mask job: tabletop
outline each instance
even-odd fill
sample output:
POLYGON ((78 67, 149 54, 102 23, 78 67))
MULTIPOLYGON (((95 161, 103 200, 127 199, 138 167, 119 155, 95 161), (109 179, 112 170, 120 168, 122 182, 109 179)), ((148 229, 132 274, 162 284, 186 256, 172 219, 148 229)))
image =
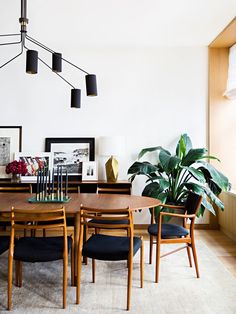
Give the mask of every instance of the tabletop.
POLYGON ((28 193, 0 193, 0 212, 6 212, 10 211, 12 206, 19 208, 31 209, 48 208, 57 208, 62 206, 65 206, 66 213, 77 213, 79 210, 81 204, 87 207, 109 209, 116 209, 129 207, 132 210, 151 208, 160 205, 160 200, 148 197, 142 196, 129 195, 115 194, 104 194, 82 193, 73 193, 68 196, 72 197, 68 203, 29 203, 28 200, 33 195, 28 193))

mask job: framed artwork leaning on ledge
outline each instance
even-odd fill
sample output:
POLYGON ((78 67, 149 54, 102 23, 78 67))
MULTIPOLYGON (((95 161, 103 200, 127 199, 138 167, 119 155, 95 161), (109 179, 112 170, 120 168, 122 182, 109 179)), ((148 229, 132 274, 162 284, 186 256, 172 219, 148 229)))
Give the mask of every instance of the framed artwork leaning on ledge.
POLYGON ((14 155, 16 152, 20 152, 22 147, 22 126, 0 126, 0 179, 9 178, 10 178, 10 175, 6 174, 5 170, 8 163, 12 162, 14 159, 14 155))
POLYGON ((82 162, 95 161, 95 138, 75 138, 45 138, 45 152, 52 152, 52 166, 55 172, 57 170, 57 166, 64 166, 67 170, 68 176, 81 180, 82 176, 82 162))
POLYGON ((82 165, 82 180, 85 181, 91 181, 96 180, 98 179, 97 168, 97 162, 93 161, 88 161, 90 162, 83 162, 82 165))
POLYGON ((51 153, 46 152, 48 153, 42 152, 36 153, 18 152, 20 153, 15 153, 15 158, 17 161, 21 161, 25 162, 27 169, 27 173, 25 176, 21 176, 21 181, 23 182, 27 181, 28 182, 36 182, 37 180, 37 175, 39 170, 44 168, 46 170, 51 170, 52 168, 52 157, 51 153))

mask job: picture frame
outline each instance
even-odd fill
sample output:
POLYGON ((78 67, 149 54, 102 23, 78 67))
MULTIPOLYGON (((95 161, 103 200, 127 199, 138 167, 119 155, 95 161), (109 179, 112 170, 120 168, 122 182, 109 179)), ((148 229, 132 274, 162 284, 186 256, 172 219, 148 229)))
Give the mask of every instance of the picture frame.
POLYGON ((20 153, 15 153, 15 159, 18 161, 23 161, 27 164, 27 168, 28 172, 25 176, 21 175, 21 182, 36 182, 37 180, 37 174, 39 169, 43 167, 45 167, 49 170, 51 171, 52 169, 52 154, 49 152, 37 152, 39 153, 31 152, 18 152, 20 153))
POLYGON ((88 161, 90 162, 83 162, 82 165, 82 180, 85 181, 93 181, 98 179, 97 162, 93 161, 88 161))
POLYGON ((45 152, 52 152, 52 167, 56 172, 57 165, 63 165, 67 169, 68 175, 71 179, 77 179, 81 180, 82 176, 82 162, 91 161, 95 161, 95 138, 87 137, 77 138, 71 137, 73 138, 45 138, 45 152))
POLYGON ((5 170, 8 163, 12 162, 14 159, 14 155, 16 152, 20 152, 22 148, 22 126, 0 126, 0 179, 4 179, 9 178, 12 176, 8 174, 6 174, 5 170))

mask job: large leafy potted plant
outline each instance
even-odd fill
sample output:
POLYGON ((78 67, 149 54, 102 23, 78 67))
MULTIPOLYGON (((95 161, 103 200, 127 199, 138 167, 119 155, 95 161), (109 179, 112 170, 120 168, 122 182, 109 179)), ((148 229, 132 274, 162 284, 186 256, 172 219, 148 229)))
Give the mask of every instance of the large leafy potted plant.
MULTIPOLYGON (((146 183, 142 195, 160 199, 162 203, 179 205, 185 202, 189 190, 194 192, 203 196, 202 205, 197 215, 203 215, 205 208, 214 214, 216 213, 212 205, 214 204, 223 211, 224 206, 218 196, 221 192, 229 190, 230 184, 227 178, 206 160, 215 159, 219 161, 216 157, 208 156, 206 148, 192 148, 191 140, 187 134, 182 134, 178 142, 174 156, 167 150, 160 146, 142 149, 138 156, 138 161, 134 162, 128 170, 131 182, 139 175, 143 175, 147 177, 146 183), (157 163, 153 164, 147 161, 140 161, 143 156, 151 152, 157 152, 157 163)), ((155 208, 155 216, 157 217, 162 208, 159 206, 155 208)), ((165 209, 165 211, 171 211, 171 209, 165 209)))

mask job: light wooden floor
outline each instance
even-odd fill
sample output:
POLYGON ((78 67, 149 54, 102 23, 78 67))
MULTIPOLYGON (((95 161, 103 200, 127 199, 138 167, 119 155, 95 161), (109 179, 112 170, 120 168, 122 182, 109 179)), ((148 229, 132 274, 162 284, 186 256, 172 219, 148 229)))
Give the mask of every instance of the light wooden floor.
MULTIPOLYGON (((236 243, 219 230, 202 230, 196 229, 195 232, 196 241, 199 239, 208 246, 209 249, 214 252, 214 253, 223 263, 228 270, 236 277, 236 243)), ((149 240, 148 232, 143 229, 136 229, 135 232, 136 234, 143 235, 145 240, 149 240)))

